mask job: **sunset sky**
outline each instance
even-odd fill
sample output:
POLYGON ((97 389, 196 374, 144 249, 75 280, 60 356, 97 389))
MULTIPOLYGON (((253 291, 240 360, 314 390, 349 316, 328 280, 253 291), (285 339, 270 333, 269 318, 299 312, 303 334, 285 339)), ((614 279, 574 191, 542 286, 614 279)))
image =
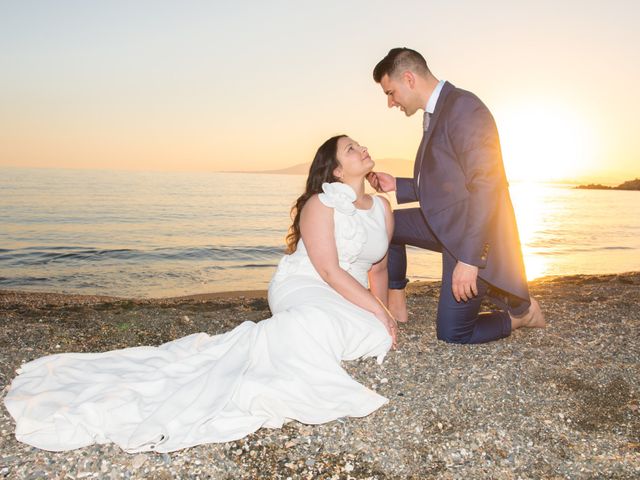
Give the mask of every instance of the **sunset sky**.
POLYGON ((589 180, 616 183, 640 176, 640 4, 637 0, 583 1, 566 0, 510 1, 280 1, 19 1, 0 2, 0 166, 131 169, 140 170, 258 170, 281 168, 310 160, 319 143, 335 133, 348 133, 370 149, 373 158, 413 159, 421 134, 421 114, 408 119, 398 110, 388 110, 380 87, 372 81, 371 70, 391 47, 406 46, 422 52, 434 74, 476 94, 490 107, 499 125, 508 176, 514 180, 589 180))

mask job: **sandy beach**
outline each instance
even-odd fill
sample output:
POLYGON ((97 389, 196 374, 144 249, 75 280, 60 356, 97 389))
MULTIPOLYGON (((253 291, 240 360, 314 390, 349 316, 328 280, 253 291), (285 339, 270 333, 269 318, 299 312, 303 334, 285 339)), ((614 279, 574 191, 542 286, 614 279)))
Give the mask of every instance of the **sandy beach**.
MULTIPOLYGON (((240 441, 200 446, 169 454, 126 454, 113 445, 99 445, 62 453, 41 451, 17 442, 13 435, 14 423, 2 404, 0 422, 0 477, 14 479, 103 479, 227 479, 246 478, 357 479, 492 478, 507 479, 574 478, 640 478, 640 271, 616 275, 547 277, 531 282, 531 293, 538 298, 549 323, 548 329, 522 329, 506 339, 486 345, 450 345, 435 340, 435 317, 438 283, 411 284, 409 300, 410 322, 401 326, 398 350, 391 352, 381 367, 372 360, 352 362, 344 366, 359 381, 389 398, 390 402, 367 418, 347 418, 314 427, 293 422, 278 430, 263 429, 240 441)), ((246 291, 152 300, 0 291, 0 378, 3 398, 20 363, 51 353, 76 351, 93 352, 140 345, 157 345, 194 332, 222 333, 247 320, 258 321, 270 316, 265 291, 246 291)))

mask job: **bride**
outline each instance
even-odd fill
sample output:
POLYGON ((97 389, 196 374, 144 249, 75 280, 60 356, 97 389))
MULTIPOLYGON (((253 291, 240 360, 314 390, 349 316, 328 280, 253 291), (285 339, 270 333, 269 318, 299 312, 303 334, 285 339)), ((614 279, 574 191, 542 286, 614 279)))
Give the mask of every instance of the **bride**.
POLYGON ((263 427, 279 427, 291 419, 314 425, 345 416, 367 416, 388 400, 356 382, 342 368, 341 361, 374 356, 380 364, 396 340, 396 323, 386 308, 387 298, 386 252, 393 228, 392 208, 384 198, 364 194, 364 178, 375 166, 366 149, 344 134, 328 139, 318 150, 311 165, 305 191, 292 209, 293 222, 287 239, 288 255, 283 257, 269 286, 268 299, 273 316, 258 323, 244 322, 231 331, 220 335, 194 334, 154 347, 137 347, 101 353, 67 353, 41 357, 22 366, 5 399, 5 405, 16 421, 16 439, 39 448, 55 451, 74 449, 95 443, 115 443, 128 452, 150 451, 167 452, 209 442, 225 442, 239 439, 263 427))

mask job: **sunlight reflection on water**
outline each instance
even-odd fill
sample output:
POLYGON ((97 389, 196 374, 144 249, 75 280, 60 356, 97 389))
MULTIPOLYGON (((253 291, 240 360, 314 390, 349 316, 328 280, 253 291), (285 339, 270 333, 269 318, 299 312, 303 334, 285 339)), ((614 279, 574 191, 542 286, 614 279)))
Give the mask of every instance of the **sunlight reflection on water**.
MULTIPOLYGON (((633 191, 589 190, 579 190, 570 185, 535 183, 511 183, 510 190, 516 216, 528 280, 550 275, 614 273, 640 269, 640 209, 635 207, 640 199, 640 192, 633 191)), ((423 280, 439 280, 441 267, 440 255, 410 248, 408 252, 409 265, 408 274, 411 278, 423 280)), ((393 195, 388 197, 393 203, 393 195)))

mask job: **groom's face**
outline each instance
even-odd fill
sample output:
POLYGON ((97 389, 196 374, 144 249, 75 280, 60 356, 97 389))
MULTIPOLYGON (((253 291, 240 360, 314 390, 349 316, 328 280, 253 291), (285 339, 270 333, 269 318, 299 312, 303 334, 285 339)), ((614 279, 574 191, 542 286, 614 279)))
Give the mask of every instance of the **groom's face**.
POLYGON ((415 103, 416 95, 412 87, 411 78, 408 78, 407 72, 400 75, 394 75, 390 77, 385 74, 381 79, 380 84, 387 98, 389 108, 397 107, 404 112, 406 116, 411 116, 421 107, 415 103))

